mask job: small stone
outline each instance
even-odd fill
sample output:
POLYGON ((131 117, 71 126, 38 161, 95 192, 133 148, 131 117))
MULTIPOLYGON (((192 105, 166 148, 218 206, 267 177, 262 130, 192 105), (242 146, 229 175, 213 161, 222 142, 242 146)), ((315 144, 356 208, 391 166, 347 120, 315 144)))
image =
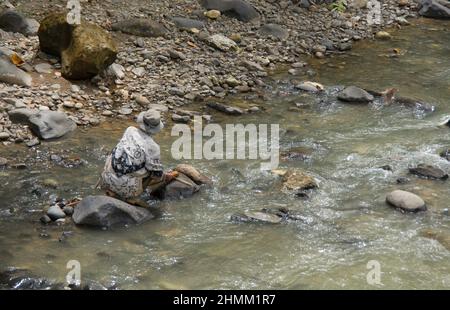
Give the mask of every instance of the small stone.
POLYGON ((48 178, 43 181, 43 185, 46 187, 52 188, 54 189, 58 188, 59 182, 54 179, 48 178))
POLYGON ((448 174, 439 168, 430 165, 420 164, 418 166, 413 168, 409 168, 409 172, 420 177, 432 179, 438 179, 445 180, 448 178, 448 174))
POLYGON ((212 19, 214 20, 221 16, 221 12, 217 10, 210 10, 206 12, 204 12, 204 16, 209 17, 207 18, 212 19))
POLYGON ((386 200, 387 203, 393 206, 401 209, 405 211, 412 212, 425 211, 426 207, 425 203, 422 198, 412 193, 406 191, 400 190, 395 190, 387 195, 386 200))
POLYGON ((74 210, 74 208, 70 206, 66 206, 63 208, 63 212, 68 216, 71 216, 73 214, 74 210))
POLYGON ((189 123, 190 121, 190 116, 186 115, 181 116, 181 115, 176 114, 172 114, 172 119, 174 122, 183 123, 189 123))
POLYGON ((47 224, 51 222, 52 221, 50 217, 47 215, 43 215, 40 219, 40 220, 43 224, 47 224))
POLYGON ((26 145, 29 147, 33 147, 36 146, 40 144, 40 140, 38 138, 34 138, 32 139, 27 142, 26 141, 26 145))
POLYGON ((106 110, 102 112, 102 115, 105 116, 111 116, 115 114, 113 112, 109 110, 106 110))
POLYGON ((145 68, 141 67, 137 67, 139 68, 134 68, 132 71, 132 73, 136 75, 138 77, 142 77, 145 73, 146 72, 145 68))
POLYGON ((0 167, 3 167, 7 165, 8 164, 8 160, 6 158, 0 157, 0 167))
POLYGON ((57 205, 54 205, 50 207, 47 212, 48 217, 49 217, 54 221, 56 221, 58 219, 65 218, 66 215, 61 208, 57 205))
POLYGON ((119 110, 119 114, 124 115, 128 115, 132 114, 133 110, 129 108, 122 108, 119 110))
POLYGON ((324 53, 320 52, 316 52, 315 55, 316 58, 321 59, 325 57, 324 53))
POLYGON ((41 63, 34 66, 35 71, 40 74, 50 74, 53 70, 53 66, 47 63, 41 63))
POLYGON ((390 34, 388 32, 384 31, 380 31, 376 33, 375 38, 381 40, 390 40, 392 38, 390 34))
POLYGON ((138 103, 140 105, 145 107, 146 106, 150 104, 150 102, 145 96, 138 94, 135 98, 136 103, 138 103))
POLYGON ((6 132, 0 132, 0 141, 8 140, 10 138, 10 134, 6 132))

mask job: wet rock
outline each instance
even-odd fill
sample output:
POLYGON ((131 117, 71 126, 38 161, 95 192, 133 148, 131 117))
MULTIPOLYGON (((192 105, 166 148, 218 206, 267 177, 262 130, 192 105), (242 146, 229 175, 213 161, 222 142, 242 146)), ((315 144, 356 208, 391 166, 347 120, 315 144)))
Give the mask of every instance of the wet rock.
POLYGON ((3 167, 4 167, 8 164, 8 160, 6 158, 0 157, 0 168, 3 167))
POLYGON ((132 18, 126 20, 120 21, 113 24, 112 27, 113 31, 119 31, 128 34, 145 37, 159 37, 163 36, 167 33, 167 29, 161 24, 147 19, 139 18, 132 18))
POLYGON ((61 57, 61 63, 62 67, 61 72, 64 77, 70 79, 88 79, 95 76, 107 68, 116 60, 117 48, 115 43, 109 34, 100 26, 82 21, 81 24, 73 26, 68 24, 66 20, 66 14, 60 13, 55 13, 47 16, 42 22, 38 33, 41 50, 47 53, 61 57))
POLYGON ((61 208, 57 205, 54 205, 50 207, 47 212, 47 216, 52 220, 55 221, 59 219, 62 219, 66 217, 66 215, 61 208))
POLYGON ((181 123, 189 123, 191 119, 190 116, 186 115, 179 115, 174 113, 173 115, 172 113, 172 119, 174 122, 181 123))
POLYGON ((447 159, 445 160, 450 161, 450 149, 447 149, 443 150, 440 154, 441 157, 447 159))
POLYGON ((20 13, 10 9, 8 9, 0 13, 0 28, 8 32, 13 32, 20 33, 26 36, 35 35, 37 32, 39 27, 39 23, 33 19, 26 18, 20 13))
POLYGON ((426 238, 433 239, 437 241, 449 251, 450 251, 450 235, 448 232, 436 230, 434 229, 426 229, 422 231, 421 230, 420 235, 426 238))
POLYGON ((418 166, 413 168, 409 168, 409 172, 420 177, 432 179, 438 179, 445 180, 448 178, 448 174, 439 168, 429 165, 423 164, 419 164, 418 166))
POLYGON ((370 102, 374 100, 374 96, 370 94, 366 91, 358 87, 354 86, 348 86, 350 87, 346 87, 343 91, 339 93, 338 98, 339 100, 347 102, 363 103, 370 102))
POLYGON ((62 112, 56 111, 42 111, 31 115, 28 120, 30 129, 41 139, 45 140, 59 138, 76 129, 76 125, 75 122, 68 118, 66 114, 62 112))
POLYGON ((388 32, 384 31, 380 31, 376 33, 375 38, 381 40, 389 40, 391 39, 391 35, 388 32))
POLYGON ((208 37, 206 40, 211 46, 224 52, 227 52, 231 50, 237 50, 238 47, 236 43, 232 40, 220 34, 215 34, 213 35, 208 37))
POLYGON ((420 4, 420 7, 419 14, 426 17, 438 19, 450 19, 450 3, 449 1, 441 0, 421 0, 419 6, 420 4))
POLYGON ((386 202, 391 205, 397 208, 401 209, 405 211, 412 212, 424 211, 427 209, 425 203, 422 198, 412 193, 406 191, 400 190, 396 190, 386 195, 386 202))
POLYGON ((172 198, 177 199, 182 198, 186 198, 190 197, 201 188, 196 184, 188 177, 184 174, 180 173, 176 180, 172 181, 171 183, 166 186, 162 193, 159 193, 159 195, 165 198, 172 198))
POLYGON ((47 224, 53 221, 52 220, 48 215, 43 215, 40 219, 40 220, 43 224, 47 224))
POLYGON ((200 30, 204 28, 205 26, 204 22, 197 20, 181 17, 176 17, 172 18, 172 20, 175 24, 177 28, 186 30, 195 29, 193 28, 200 30))
POLYGON ((258 211, 246 211, 242 214, 235 214, 231 216, 231 220, 235 222, 258 222, 276 224, 280 223, 282 220, 282 218, 276 215, 264 212, 258 211))
POLYGON ((314 189, 318 187, 318 186, 314 178, 301 171, 297 169, 292 169, 282 174, 282 190, 290 192, 300 192, 305 190, 314 189))
POLYGON ((248 22, 254 19, 259 17, 259 14, 254 7, 247 2, 243 0, 200 0, 201 5, 208 10, 217 10, 221 12, 236 18, 244 22, 248 22))
POLYGON ((73 218, 76 225, 84 225, 100 227, 111 227, 116 225, 133 224, 141 223, 154 217, 149 211, 143 208, 133 206, 117 199, 105 196, 86 196, 76 207, 74 211, 73 218))
POLYGON ((63 208, 63 212, 68 216, 72 216, 74 212, 74 208, 70 206, 66 206, 63 208))
POLYGON ((223 104, 215 102, 211 102, 207 103, 207 106, 218 111, 231 115, 241 115, 245 112, 239 108, 235 107, 227 106, 223 104))
POLYGON ((281 40, 287 39, 289 36, 289 32, 281 26, 276 24, 265 24, 259 29, 259 33, 264 36, 271 36, 281 40))
POLYGON ((50 280, 49 279, 36 277, 32 275, 26 270, 14 268, 9 268, 0 272, 0 289, 25 290, 40 290, 59 289, 63 289, 63 285, 50 280))
POLYGON ((212 184, 212 183, 211 179, 206 176, 202 174, 196 169, 192 166, 187 164, 179 164, 174 170, 179 172, 187 176, 191 179, 197 184, 201 185, 202 184, 212 184))
POLYGON ((299 84, 295 85, 295 88, 305 91, 310 92, 316 93, 324 90, 324 86, 320 84, 315 82, 305 81, 306 82, 302 82, 299 84))
POLYGON ((11 62, 8 58, 4 56, 0 56, 0 82, 4 82, 10 84, 17 84, 17 85, 30 87, 32 84, 32 78, 29 74, 22 70, 18 68, 13 64, 11 62))

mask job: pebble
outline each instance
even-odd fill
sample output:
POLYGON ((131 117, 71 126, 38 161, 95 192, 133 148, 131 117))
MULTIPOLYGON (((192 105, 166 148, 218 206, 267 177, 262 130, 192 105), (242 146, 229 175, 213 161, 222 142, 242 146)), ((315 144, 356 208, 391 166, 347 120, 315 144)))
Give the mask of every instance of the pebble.
POLYGON ((57 205, 54 205, 50 207, 47 212, 47 216, 54 221, 58 220, 59 219, 65 218, 66 215, 61 208, 57 205))
POLYGON ((210 10, 206 12, 204 12, 204 15, 210 19, 213 19, 214 20, 220 17, 221 16, 221 12, 217 10, 210 10))
POLYGON ((412 212, 425 211, 426 207, 425 203, 422 198, 412 193, 406 191, 400 190, 396 190, 386 195, 386 202, 391 205, 400 209, 408 212, 412 212))

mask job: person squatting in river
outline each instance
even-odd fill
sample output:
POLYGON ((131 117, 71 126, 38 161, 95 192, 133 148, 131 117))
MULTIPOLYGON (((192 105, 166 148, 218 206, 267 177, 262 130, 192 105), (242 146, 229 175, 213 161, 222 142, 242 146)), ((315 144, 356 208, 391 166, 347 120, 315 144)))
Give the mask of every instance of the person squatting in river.
POLYGON ((107 158, 101 177, 99 185, 106 193, 109 196, 120 199, 129 203, 143 207, 148 207, 148 204, 138 197, 151 185, 158 185, 162 186, 168 184, 177 177, 177 172, 172 172, 164 173, 162 165, 160 161, 160 146, 153 140, 152 136, 164 128, 159 111, 151 110, 138 114, 137 121, 139 128, 131 126, 126 129, 121 139, 111 153, 107 158))

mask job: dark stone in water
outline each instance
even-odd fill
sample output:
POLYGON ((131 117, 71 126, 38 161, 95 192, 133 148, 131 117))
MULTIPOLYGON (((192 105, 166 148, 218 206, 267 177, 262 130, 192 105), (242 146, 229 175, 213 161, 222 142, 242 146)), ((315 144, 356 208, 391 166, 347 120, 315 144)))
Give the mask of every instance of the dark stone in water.
POLYGON ((405 177, 400 177, 396 180, 397 184, 406 184, 410 182, 410 179, 409 179, 405 177))
POLYGON ((5 270, 0 272, 0 289, 26 290, 38 290, 59 289, 63 289, 64 285, 60 283, 55 283, 55 282, 45 278, 36 277, 32 275, 26 270, 14 268, 9 268, 5 270))
POLYGON ((145 209, 128 204, 120 200, 111 197, 103 196, 88 196, 79 203, 75 209, 73 217, 75 224, 80 225, 84 225, 100 227, 111 227, 117 225, 134 224, 138 224, 154 217, 150 211, 145 209))
POLYGON ((392 167, 389 165, 385 165, 383 166, 382 166, 379 168, 387 171, 393 171, 392 167))
POLYGON ((43 215, 40 219, 40 220, 43 224, 47 224, 53 221, 51 219, 48 215, 43 215))
MULTIPOLYGON (((450 149, 446 149, 440 153, 440 156, 444 158, 449 161, 450 161, 450 149)), ((0 165, 1 167, 1 163, 0 165)))
POLYGON ((438 179, 445 180, 448 178, 448 174, 439 168, 430 165, 420 164, 417 167, 413 168, 409 168, 409 172, 420 177, 432 179, 438 179))
POLYGON ((298 213, 290 210, 286 208, 282 207, 283 208, 265 208, 258 211, 246 211, 242 213, 236 213, 231 216, 231 221, 235 222, 248 223, 255 222, 277 224, 287 220, 301 220, 304 218, 298 213))
POLYGON ((449 1, 441 0, 422 0, 419 5, 420 9, 419 14, 426 17, 438 19, 450 19, 450 3, 449 1))

